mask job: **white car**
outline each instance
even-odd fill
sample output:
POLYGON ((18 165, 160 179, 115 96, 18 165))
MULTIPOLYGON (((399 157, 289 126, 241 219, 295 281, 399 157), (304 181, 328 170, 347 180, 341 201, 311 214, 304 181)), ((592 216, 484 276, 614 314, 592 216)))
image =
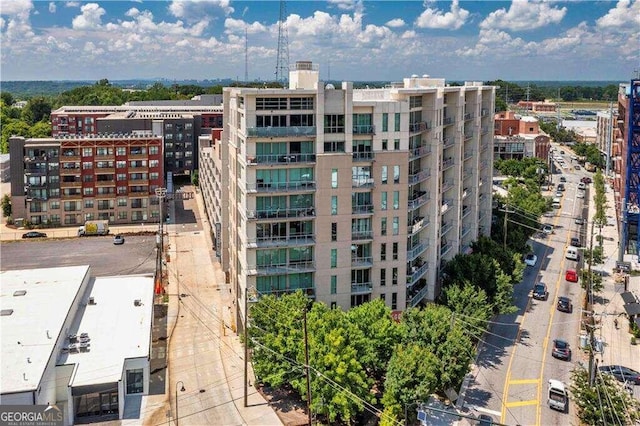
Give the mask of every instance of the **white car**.
POLYGON ((577 193, 577 198, 585 198, 585 191, 583 190, 578 190, 577 193))
POLYGON ((549 235, 553 234, 554 230, 553 226, 548 224, 543 226, 543 232, 548 235, 549 235))
POLYGON ((526 265, 533 267, 535 266, 537 261, 537 257, 535 254, 531 253, 526 255, 524 261, 526 265))
POLYGON ((583 190, 586 188, 586 184, 584 182, 580 182, 578 185, 578 189, 583 190))

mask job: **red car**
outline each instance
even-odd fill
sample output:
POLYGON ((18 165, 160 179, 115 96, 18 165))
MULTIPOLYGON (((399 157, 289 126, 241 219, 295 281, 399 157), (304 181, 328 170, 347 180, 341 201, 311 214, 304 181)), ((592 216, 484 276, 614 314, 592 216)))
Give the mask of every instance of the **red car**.
POLYGON ((586 176, 581 179, 581 181, 582 183, 589 184, 592 182, 592 179, 589 177, 586 176))
POLYGON ((565 279, 570 282, 578 282, 578 275, 575 269, 567 269, 565 279))

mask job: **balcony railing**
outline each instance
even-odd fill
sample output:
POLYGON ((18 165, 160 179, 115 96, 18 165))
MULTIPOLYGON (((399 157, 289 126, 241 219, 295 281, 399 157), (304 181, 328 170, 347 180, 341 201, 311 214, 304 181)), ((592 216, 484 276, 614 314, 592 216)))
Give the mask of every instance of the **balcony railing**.
POLYGON ((300 261, 298 262, 293 262, 278 264, 269 264, 257 265, 257 267, 253 267, 249 266, 248 274, 253 274, 252 271, 260 275, 268 275, 305 272, 313 272, 315 269, 315 265, 313 261, 300 261))
POLYGON ((449 199, 444 199, 442 200, 441 209, 441 214, 444 214, 453 204, 453 200, 449 199))
MULTIPOLYGON (((26 168, 25 169, 25 174, 30 175, 41 175, 46 174, 48 168, 44 167, 28 167, 26 168)), ((79 174, 81 169, 77 169, 73 168, 75 169, 70 169, 74 171, 75 172, 70 174, 79 174)))
MULTIPOLYGON (((115 168, 95 168, 93 169, 95 174, 114 174, 115 172, 115 168)), ((140 172, 140 171, 136 169, 136 172, 140 172)))
POLYGON ((425 286, 416 294, 410 299, 408 304, 410 307, 414 307, 418 305, 422 299, 426 296, 429 287, 425 284, 425 286))
POLYGON ((473 119, 474 117, 472 113, 465 113, 464 115, 464 119, 465 121, 473 119))
POLYGON ((420 132, 428 130, 431 128, 431 123, 426 121, 419 121, 421 122, 417 122, 409 124, 409 131, 414 133, 416 132, 420 132))
POLYGON ((442 193, 444 193, 453 188, 454 184, 453 180, 445 180, 442 185, 441 192, 442 193))
POLYGON ((429 192, 424 191, 420 191, 416 194, 415 192, 413 198, 408 200, 408 208, 411 210, 415 209, 423 205, 430 200, 430 196, 429 192))
POLYGON ((453 159, 454 158, 448 158, 442 161, 442 170, 445 170, 453 166, 455 163, 453 159))
POLYGON ((488 127, 482 127, 481 130, 481 134, 484 135, 488 133, 488 127))
POLYGON ((472 227, 467 226, 463 226, 461 232, 461 236, 462 238, 466 236, 470 232, 471 228, 472 227))
POLYGON ((414 174, 410 174, 408 180, 410 185, 418 183, 425 180, 431 176, 431 174, 430 169, 426 169, 414 174))
POLYGON ((260 219, 283 218, 306 217, 315 217, 315 211, 314 207, 307 207, 305 208, 285 208, 281 209, 259 210, 247 210, 247 219, 260 219))
POLYGON ((465 141, 470 139, 473 138, 474 134, 473 132, 469 132, 464 134, 464 139, 465 141))
MULTIPOLYGON (((61 176, 68 175, 77 175, 81 174, 81 170, 78 166, 78 168, 69 168, 63 167, 61 168, 60 169, 60 174, 61 176)), ((44 173, 44 172, 45 171, 41 172, 44 173)))
POLYGON ((373 178, 365 177, 356 177, 352 178, 352 188, 371 188, 375 186, 375 182, 373 178))
POLYGON ((466 217, 471 211, 471 208, 467 206, 463 206, 462 213, 462 218, 466 217))
POLYGON ((288 182, 272 182, 266 183, 262 182, 252 183, 247 182, 247 191, 252 192, 269 192, 288 191, 295 190, 300 191, 315 190, 315 181, 305 180, 306 181, 288 182))
POLYGON ((442 224, 441 228, 440 235, 443 236, 450 230, 451 230, 453 226, 452 225, 451 223, 446 223, 446 222, 442 224))
MULTIPOLYGON (((61 181, 60 183, 60 187, 63 188, 80 187, 82 186, 82 182, 80 180, 76 180, 74 181, 61 181)), ((34 187, 43 186, 41 183, 40 185, 34 184, 29 185, 33 188, 34 187)))
POLYGON ((409 224, 408 227, 407 233, 410 235, 418 233, 420 231, 430 223, 428 218, 422 217, 421 217, 416 220, 415 220, 413 224, 409 224))
POLYGON ((455 122, 454 117, 445 117, 443 120, 443 126, 447 126, 453 124, 455 122))
POLYGON ((370 162, 374 160, 375 156, 374 152, 370 151, 366 151, 364 152, 353 152, 352 155, 352 159, 353 161, 357 161, 370 162))
POLYGON ((412 261, 422 254, 429 246, 429 245, 428 241, 421 241, 416 245, 412 248, 407 251, 407 261, 412 261))
POLYGON ((314 238, 314 234, 292 234, 294 235, 282 236, 260 236, 256 238, 252 238, 247 240, 249 247, 265 247, 288 246, 296 246, 313 244, 315 240, 314 238))
POLYGON ((448 243, 442 246, 440 252, 441 256, 443 256, 445 255, 451 250, 452 246, 452 245, 448 243))
POLYGON ((428 263, 424 262, 421 266, 414 266, 408 271, 407 276, 407 287, 410 287, 416 284, 424 275, 429 268, 428 263))
POLYGON ((446 149, 452 147, 454 144, 454 138, 450 137, 444 137, 442 140, 443 149, 446 149))
POLYGON ((247 137, 277 137, 300 136, 316 136, 316 126, 292 126, 290 127, 247 127, 247 137))
POLYGON ((128 186, 145 186, 149 185, 149 180, 147 179, 130 179, 128 182, 128 186))
POLYGON ((464 161, 466 161, 472 158, 473 158, 474 154, 475 154, 474 150, 470 150, 472 149, 468 150, 463 153, 463 157, 464 161))
POLYGON ((468 188, 464 188, 461 195, 461 198, 464 199, 469 195, 471 191, 468 188))
POLYGON ((375 134, 375 126, 373 125, 358 125, 354 124, 353 127, 353 134, 375 134))
POLYGON ((352 240, 362 240, 373 239, 373 231, 371 230, 362 230, 360 231, 352 230, 352 240))
POLYGON ((374 209, 373 210, 373 205, 352 205, 352 214, 372 214, 374 209))
POLYGON ((246 156, 248 165, 265 164, 275 164, 298 163, 312 163, 316 161, 316 155, 309 153, 307 154, 270 154, 266 155, 246 156))
POLYGON ((412 160, 423 156, 430 155, 432 151, 431 152, 431 147, 427 145, 423 145, 425 146, 420 146, 412 149, 411 151, 410 158, 412 160))
POLYGON ((369 256, 359 257, 355 256, 351 256, 351 265, 354 267, 369 267, 373 266, 373 257, 369 256))
POLYGON ((371 293, 372 291, 372 283, 368 282, 370 283, 352 283, 351 286, 351 293, 354 294, 360 294, 371 293))

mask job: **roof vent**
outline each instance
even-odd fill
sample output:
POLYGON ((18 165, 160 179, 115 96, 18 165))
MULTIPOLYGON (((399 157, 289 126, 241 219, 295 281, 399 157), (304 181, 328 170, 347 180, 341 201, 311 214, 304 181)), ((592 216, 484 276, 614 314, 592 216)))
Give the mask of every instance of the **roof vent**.
POLYGON ((134 302, 134 306, 142 306, 142 304, 141 299, 135 299, 134 302))
POLYGON ((89 296, 89 302, 88 300, 89 305, 94 305, 96 304, 95 299, 92 295, 90 298, 89 296))
POLYGON ((18 290, 13 293, 13 296, 23 296, 27 294, 26 290, 18 290))
POLYGON ((13 311, 13 309, 2 309, 0 312, 0 316, 7 316, 12 315, 13 311))
POLYGON ((332 84, 330 83, 325 86, 326 91, 327 90, 334 90, 335 88, 336 87, 332 84))

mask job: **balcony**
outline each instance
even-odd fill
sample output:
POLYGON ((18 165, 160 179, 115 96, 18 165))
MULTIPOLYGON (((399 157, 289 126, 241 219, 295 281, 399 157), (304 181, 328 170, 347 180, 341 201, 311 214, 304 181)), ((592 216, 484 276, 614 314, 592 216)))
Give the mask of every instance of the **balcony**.
POLYGON ((66 162, 80 162, 81 158, 79 153, 69 153, 71 154, 64 153, 64 154, 60 156, 60 161, 61 163, 66 162))
POLYGON ((315 266, 313 261, 304 261, 292 262, 280 264, 268 264, 253 266, 249 265, 247 273, 250 275, 277 275, 290 273, 315 272, 315 266))
POLYGON ((471 149, 464 152, 463 153, 463 161, 466 161, 473 158, 475 154, 474 150, 471 150, 471 149))
POLYGON ((375 185, 374 179, 369 177, 352 177, 352 188, 373 188, 375 185))
POLYGON ((128 186, 148 186, 149 184, 149 180, 147 179, 130 179, 128 182, 128 186))
POLYGON ((463 226, 461 232, 461 238, 463 238, 468 235, 471 229, 471 227, 469 226, 463 226))
MULTIPOLYGON (((60 175, 63 176, 75 175, 79 175, 81 174, 81 170, 78 166, 78 168, 67 168, 63 167, 61 168, 60 169, 60 175)), ((45 171, 41 172, 44 173, 45 173, 45 171)))
POLYGON ((455 163, 453 159, 453 158, 450 157, 442 161, 442 169, 443 171, 448 169, 454 165, 455 163))
POLYGON ((409 262, 414 260, 423 253, 424 253, 429 246, 429 245, 428 241, 420 241, 419 243, 412 248, 407 251, 407 261, 410 261, 409 262))
POLYGON ((414 191, 413 198, 408 200, 408 209, 411 210, 415 209, 427 203, 430 199, 430 194, 426 191, 414 191))
POLYGON ((447 149, 454 146, 454 138, 450 137, 445 137, 442 139, 442 143, 443 149, 447 149))
POLYGON ((420 121, 422 122, 417 122, 409 124, 409 131, 413 133, 415 133, 425 131, 431 129, 431 123, 426 121, 420 121))
MULTIPOLYGON (((99 192, 95 194, 95 197, 100 198, 115 198, 116 194, 114 190, 113 192, 99 192)), ((125 193, 124 195, 126 195, 125 193)))
POLYGON ((452 245, 448 243, 446 244, 441 246, 440 253, 441 257, 442 256, 446 255, 451 249, 452 247, 452 245))
POLYGON ((410 235, 416 234, 430 224, 429 219, 424 217, 420 217, 415 220, 413 224, 408 225, 407 233, 410 235))
POLYGON ((411 296, 411 293, 409 294, 408 301, 407 305, 409 305, 409 307, 414 307, 418 305, 424 298, 428 292, 428 287, 425 282, 424 288, 423 286, 415 295, 411 296))
POLYGON ((430 177, 431 175, 430 169, 425 169, 417 173, 411 174, 409 175, 408 180, 409 184, 412 185, 423 181, 430 177))
POLYGON ((112 176, 115 172, 115 168, 94 168, 94 172, 96 175, 101 174, 112 174, 112 176))
POLYGON ((316 135, 316 126, 293 126, 289 127, 247 127, 247 137, 279 137, 302 136, 312 137, 316 135))
POLYGON ((355 256, 351 256, 351 266, 354 267, 372 267, 373 265, 373 257, 369 256, 359 257, 355 256))
POLYGON ((145 153, 135 153, 133 152, 129 154, 127 158, 130 160, 146 160, 149 156, 149 154, 145 153))
POLYGON ((473 132, 469 132, 464 134, 464 140, 466 141, 471 139, 472 137, 473 139, 474 134, 473 132))
POLYGON ((446 192, 454 187, 454 183, 453 180, 445 180, 442 185, 441 192, 441 193, 445 193, 446 192))
MULTIPOLYGON (((148 173, 150 169, 146 166, 138 166, 136 167, 129 167, 128 169, 128 173, 148 173)), ((114 169, 95 169, 98 170, 111 170, 111 173, 114 173, 114 169)), ((99 172, 102 173, 107 173, 106 171, 104 172, 99 172)))
POLYGON ((312 207, 305 207, 301 208, 285 208, 281 209, 259 210, 247 210, 247 218, 261 220, 261 219, 284 218, 315 217, 315 209, 312 207))
POLYGON ((279 236, 275 235, 265 236, 260 236, 256 238, 247 239, 248 248, 264 248, 269 247, 292 246, 301 246, 315 244, 314 234, 293 234, 288 236, 279 236))
MULTIPOLYGON (((69 181, 61 181, 60 184, 60 188, 67 188, 80 187, 83 185, 82 184, 81 180, 77 179, 79 180, 69 181)), ((31 187, 37 187, 37 186, 32 184, 31 187)))
POLYGON ((354 124, 352 130, 353 128, 353 134, 364 135, 371 135, 375 134, 375 126, 373 125, 356 125, 354 124))
POLYGON ((470 120, 474 118, 474 115, 471 113, 465 113, 464 116, 464 120, 466 121, 470 120))
POLYGON ((352 160, 358 162, 371 162, 373 161, 375 156, 373 151, 366 151, 364 152, 353 152, 352 155, 352 160))
POLYGON ((481 134, 483 135, 487 134, 489 130, 488 131, 488 127, 482 127, 481 130, 481 134))
POLYGON ((351 286, 351 293, 354 294, 362 294, 371 293, 372 291, 372 283, 368 282, 370 283, 352 283, 351 286))
POLYGON ((264 164, 276 164, 299 163, 314 163, 316 160, 316 155, 309 153, 307 154, 274 154, 251 156, 246 157, 247 164, 251 165, 264 164))
POLYGON ((461 197, 463 199, 467 198, 471 192, 468 188, 464 188, 462 192, 461 197))
MULTIPOLYGON (((29 167, 25 168, 25 174, 28 175, 44 175, 48 172, 46 167, 34 167, 30 165, 32 167, 29 167)), ((73 169, 74 171, 77 170, 79 171, 76 173, 74 172, 73 174, 78 174, 80 173, 79 169, 73 169)))
POLYGON ((451 199, 444 199, 442 200, 441 209, 441 214, 443 214, 449 210, 449 209, 453 204, 453 200, 451 199))
POLYGON ((440 232, 440 235, 443 236, 451 230, 453 226, 452 225, 451 223, 446 223, 446 222, 442 224, 440 232))
POLYGON ((454 117, 445 117, 443 120, 443 126, 447 126, 453 124, 455 121, 454 117))
POLYGON ((352 235, 351 239, 354 240, 368 240, 373 239, 373 231, 371 230, 352 230, 352 235))
POLYGON ((428 263, 424 262, 421 266, 413 266, 408 270, 407 275, 407 288, 411 287, 417 283, 424 275, 428 269, 428 263))
POLYGON ((427 145, 424 145, 411 149, 410 158, 410 160, 413 160, 431 154, 431 147, 427 145))
POLYGON ((471 212, 471 208, 468 206, 463 206, 462 211, 462 218, 464 218, 471 212))
POLYGON ((488 109, 484 108, 482 109, 481 110, 481 115, 482 117, 486 117, 488 114, 488 109))
POLYGON ((109 154, 105 155, 97 155, 94 157, 94 161, 115 161, 115 154, 109 154))
POLYGON ((309 191, 315 189, 315 181, 305 180, 306 181, 288 182, 272 182, 266 183, 262 182, 252 183, 247 182, 247 192, 276 192, 299 191, 309 191))
POLYGON ((374 209, 372 205, 357 205, 353 206, 352 204, 352 214, 373 214, 374 209))

